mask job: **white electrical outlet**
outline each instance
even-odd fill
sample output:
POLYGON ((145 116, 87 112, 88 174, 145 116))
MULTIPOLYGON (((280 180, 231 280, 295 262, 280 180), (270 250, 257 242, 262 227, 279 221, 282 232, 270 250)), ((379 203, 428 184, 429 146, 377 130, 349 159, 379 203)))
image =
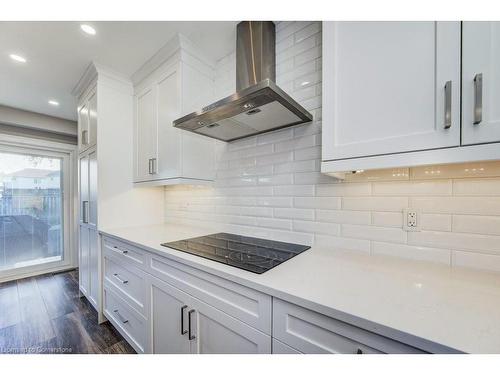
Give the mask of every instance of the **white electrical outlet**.
POLYGON ((404 209, 403 212, 403 229, 406 231, 420 231, 420 228, 419 215, 417 211, 413 209, 404 209))

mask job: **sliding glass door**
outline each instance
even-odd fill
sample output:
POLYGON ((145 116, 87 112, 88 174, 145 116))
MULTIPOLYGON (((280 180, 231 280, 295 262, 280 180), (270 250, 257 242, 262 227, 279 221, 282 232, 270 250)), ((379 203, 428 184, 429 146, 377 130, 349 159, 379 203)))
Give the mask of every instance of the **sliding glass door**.
POLYGON ((0 147, 0 275, 10 274, 25 273, 29 270, 42 270, 46 267, 50 268, 65 263, 65 218, 66 206, 63 192, 68 180, 64 178, 64 156, 53 153, 24 149, 6 148, 0 147))

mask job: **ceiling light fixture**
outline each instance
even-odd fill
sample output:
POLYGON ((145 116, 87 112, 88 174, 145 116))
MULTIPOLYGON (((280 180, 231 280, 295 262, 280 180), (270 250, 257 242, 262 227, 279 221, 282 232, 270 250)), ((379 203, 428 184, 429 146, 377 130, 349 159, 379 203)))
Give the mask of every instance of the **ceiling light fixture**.
POLYGON ((96 29, 91 26, 87 24, 81 24, 80 27, 84 32, 90 35, 96 35, 96 29))
POLYGON ((59 102, 54 100, 49 100, 48 103, 53 106, 59 106, 59 102))
POLYGON ((12 60, 23 63, 26 63, 27 60, 23 57, 19 55, 15 54, 11 54, 9 55, 12 60))

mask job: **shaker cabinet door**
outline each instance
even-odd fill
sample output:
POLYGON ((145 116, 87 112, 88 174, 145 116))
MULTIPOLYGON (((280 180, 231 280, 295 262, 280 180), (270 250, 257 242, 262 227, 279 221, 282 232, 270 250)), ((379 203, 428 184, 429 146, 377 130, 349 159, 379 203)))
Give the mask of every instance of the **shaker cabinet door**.
POLYGON ((151 287, 151 294, 152 298, 151 303, 152 335, 152 347, 153 353, 168 354, 187 354, 191 352, 191 343, 188 337, 188 320, 187 322, 188 307, 186 301, 185 293, 155 278, 152 282, 151 287))
POLYGON ((78 110, 78 147, 80 152, 83 151, 89 147, 89 113, 88 102, 86 102, 80 106, 78 110))
POLYGON ((323 22, 323 160, 334 160, 458 146, 460 141, 460 22, 323 22))
POLYGON ((463 22, 462 83, 462 144, 467 145, 496 142, 500 141, 500 22, 482 22, 463 22))
POLYGON ((95 146, 97 143, 97 94, 95 93, 88 99, 88 119, 89 123, 88 128, 88 139, 87 137, 89 147, 95 146))
POLYGON ((90 254, 89 255, 90 237, 89 238, 90 232, 89 228, 81 224, 79 227, 79 286, 83 293, 88 294, 90 287, 89 260, 90 254))
POLYGON ((151 86, 136 96, 135 101, 135 136, 136 140, 135 167, 135 181, 143 181, 152 180, 154 173, 154 164, 157 157, 157 124, 155 91, 151 86))

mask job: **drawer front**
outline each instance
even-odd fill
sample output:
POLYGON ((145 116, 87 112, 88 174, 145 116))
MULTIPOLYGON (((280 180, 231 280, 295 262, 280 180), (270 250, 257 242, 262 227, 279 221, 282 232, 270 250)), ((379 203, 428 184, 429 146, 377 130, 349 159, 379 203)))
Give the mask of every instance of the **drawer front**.
POLYGON ((181 263, 160 256, 152 255, 150 267, 150 272, 158 278, 171 284, 185 292, 199 299, 261 331, 269 335, 271 334, 271 297, 265 294, 232 282, 222 278, 199 270, 181 263))
POLYGON ((118 256, 122 260, 128 264, 134 265, 137 267, 144 269, 146 262, 145 260, 146 258, 145 252, 142 250, 119 241, 105 237, 104 236, 103 243, 103 248, 108 251, 118 256))
POLYGON ((351 325, 301 307, 275 298, 273 302, 273 337, 303 353, 331 353, 354 354, 383 353, 424 353, 418 349, 356 327, 351 325))
POLYGON ((104 311, 106 316, 119 332, 126 338, 130 345, 132 345, 137 352, 142 353, 147 352, 147 322, 145 318, 135 311, 122 299, 109 288, 105 287, 104 290, 104 311))
POLYGON ((295 349, 273 338, 272 341, 272 354, 302 354, 302 353, 295 349))
POLYGON ((131 305, 143 314, 145 314, 145 298, 147 294, 146 278, 144 273, 136 267, 127 264, 123 264, 118 257, 105 248, 104 261, 105 286, 110 284, 117 290, 121 297, 127 301, 131 305))

